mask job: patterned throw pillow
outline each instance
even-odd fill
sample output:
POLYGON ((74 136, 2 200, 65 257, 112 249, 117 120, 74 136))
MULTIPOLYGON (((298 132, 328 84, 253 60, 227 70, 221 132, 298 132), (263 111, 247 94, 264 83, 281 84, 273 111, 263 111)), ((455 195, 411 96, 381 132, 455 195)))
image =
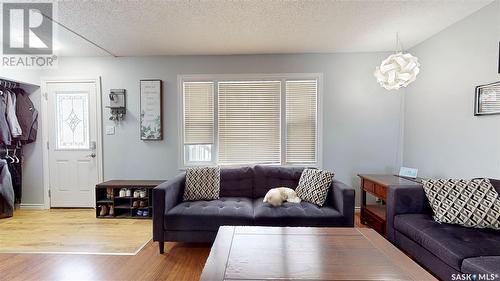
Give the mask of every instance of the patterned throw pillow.
POLYGON ((304 169, 301 175, 298 186, 296 189, 297 196, 304 201, 316 204, 316 205, 323 206, 327 196, 329 187, 333 181, 334 174, 328 171, 317 169, 304 169))
POLYGON ((193 168, 188 168, 186 172, 186 176, 185 187, 183 197, 183 201, 210 200, 219 199, 220 183, 220 167, 195 167, 193 168))
POLYGON ((441 223, 459 224, 467 227, 500 229, 500 200, 497 192, 488 179, 459 180, 447 179, 433 179, 424 181, 424 190, 427 198, 434 213, 434 220, 441 223))

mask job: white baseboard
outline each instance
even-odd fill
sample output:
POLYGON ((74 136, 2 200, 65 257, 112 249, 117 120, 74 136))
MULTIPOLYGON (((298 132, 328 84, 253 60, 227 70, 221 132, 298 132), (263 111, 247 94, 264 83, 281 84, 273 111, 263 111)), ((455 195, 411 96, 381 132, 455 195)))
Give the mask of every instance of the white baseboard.
POLYGON ((21 203, 20 205, 20 209, 41 209, 39 210, 45 209, 45 205, 43 204, 37 204, 25 203, 21 203))

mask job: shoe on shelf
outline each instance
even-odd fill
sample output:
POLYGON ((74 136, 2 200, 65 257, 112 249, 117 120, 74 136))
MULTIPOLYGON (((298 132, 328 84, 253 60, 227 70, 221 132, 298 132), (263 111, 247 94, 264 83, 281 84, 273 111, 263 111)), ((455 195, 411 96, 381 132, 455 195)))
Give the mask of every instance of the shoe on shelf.
POLYGON ((137 216, 143 216, 143 211, 142 210, 138 210, 137 212, 137 216))
POLYGON ((100 205, 100 214, 98 215, 102 216, 106 216, 107 214, 107 209, 106 205, 100 205))
POLYGON ((107 199, 112 199, 113 195, 113 189, 108 187, 106 190, 107 192, 107 199))
POLYGON ((140 191, 139 190, 135 190, 133 193, 133 197, 135 198, 139 198, 140 196, 140 191))
POLYGON ((147 193, 146 190, 140 190, 140 198, 146 198, 147 197, 147 193))
POLYGON ((146 205, 146 201, 142 200, 141 200, 139 204, 140 207, 146 207, 147 203, 146 205))
POLYGON ((148 210, 144 210, 142 214, 144 218, 145 217, 148 217, 149 215, 149 211, 148 210))
POLYGON ((126 191, 123 187, 121 190, 120 188, 119 197, 125 197, 126 195, 126 191))
POLYGON ((132 207, 134 208, 138 208, 139 206, 139 202, 137 201, 133 201, 132 207))
POLYGON ((126 195, 124 196, 129 197, 131 197, 132 196, 131 191, 130 189, 126 189, 126 195))
POLYGON ((111 205, 109 207, 109 216, 114 216, 114 207, 115 206, 111 205))

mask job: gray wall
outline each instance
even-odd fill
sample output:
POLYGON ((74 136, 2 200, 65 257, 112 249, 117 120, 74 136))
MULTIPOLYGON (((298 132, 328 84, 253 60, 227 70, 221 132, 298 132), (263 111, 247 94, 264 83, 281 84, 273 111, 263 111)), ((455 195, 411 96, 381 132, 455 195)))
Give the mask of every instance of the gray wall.
MULTIPOLYGON (((78 78, 102 76, 103 106, 107 104, 106 96, 112 88, 127 88, 128 113, 125 120, 116 129, 116 135, 104 135, 104 179, 168 179, 178 173, 178 109, 177 74, 271 73, 316 72, 324 73, 323 152, 324 168, 334 170, 338 179, 358 188, 357 173, 394 173, 399 167, 403 156, 405 166, 419 167, 422 176, 470 177, 475 176, 500 177, 500 116, 473 117, 472 111, 475 85, 500 80, 497 71, 500 18, 500 6, 498 1, 445 30, 410 51, 422 61, 421 73, 416 81, 405 90, 388 92, 377 85, 373 76, 373 70, 388 53, 356 54, 220 56, 139 57, 117 58, 102 57, 61 58, 58 69, 40 73, 32 71, 23 72, 3 71, 1 76, 37 84, 39 76, 78 78), (160 142, 144 142, 139 139, 138 119, 139 103, 139 79, 161 78, 164 82, 164 120, 165 140, 160 142), (404 130, 400 123, 404 108, 404 130), (401 137, 404 131, 404 143, 401 137)), ((24 203, 43 204, 41 169, 41 146, 40 142, 26 148, 24 203)), ((108 120, 109 112, 104 108, 104 126, 114 124, 108 120)), ((32 98, 36 104, 40 104, 40 92, 34 91, 32 98)))
POLYGON ((419 168, 421 177, 491 177, 500 178, 500 115, 473 117, 474 90, 477 85, 500 81, 498 70, 500 31, 500 4, 498 0, 469 17, 448 28, 412 49, 411 53, 418 57, 422 65, 420 74, 416 82, 408 87, 405 94, 404 157, 404 165, 419 168))
MULTIPOLYGON (((399 165, 400 106, 402 93, 386 91, 377 84, 373 75, 374 68, 388 53, 366 54, 292 55, 218 56, 138 57, 114 58, 103 57, 89 58, 60 58, 58 69, 45 74, 49 77, 78 77, 82 78, 102 76, 103 106, 108 105, 107 96, 111 88, 127 88, 127 117, 116 129, 116 135, 104 135, 104 179, 169 179, 178 173, 178 132, 179 118, 177 84, 177 75, 182 74, 276 73, 294 73, 317 72, 324 73, 323 154, 324 167, 334 171, 338 179, 355 186, 359 185, 356 173, 392 173, 399 165), (164 124, 165 140, 158 142, 141 141, 139 137, 139 79, 162 79, 164 83, 164 124)), ((104 126, 114 124, 108 120, 109 110, 103 109, 104 126)))

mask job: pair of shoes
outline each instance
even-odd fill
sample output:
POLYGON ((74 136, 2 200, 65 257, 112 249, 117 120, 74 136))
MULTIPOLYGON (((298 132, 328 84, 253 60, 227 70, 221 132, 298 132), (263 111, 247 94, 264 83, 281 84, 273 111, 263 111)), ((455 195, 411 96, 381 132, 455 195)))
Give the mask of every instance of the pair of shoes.
POLYGON ((99 216, 105 216, 109 215, 110 216, 114 216, 114 207, 113 205, 107 206, 109 205, 101 205, 99 206, 100 210, 99 216))
POLYGON ((138 210, 136 214, 138 215, 136 216, 148 217, 149 215, 149 211, 147 210, 138 210))
POLYGON ((134 191, 133 196, 135 198, 145 198, 147 197, 147 193, 146 190, 143 189, 139 190, 139 189, 134 191))
POLYGON ((133 208, 137 208, 142 207, 140 208, 147 207, 147 202, 144 200, 137 200, 133 202, 132 206, 133 208))
POLYGON ((107 199, 113 199, 113 189, 108 187, 107 190, 107 199))
POLYGON ((131 195, 131 190, 126 188, 122 188, 121 190, 120 188, 119 197, 131 197, 132 193, 131 195))

